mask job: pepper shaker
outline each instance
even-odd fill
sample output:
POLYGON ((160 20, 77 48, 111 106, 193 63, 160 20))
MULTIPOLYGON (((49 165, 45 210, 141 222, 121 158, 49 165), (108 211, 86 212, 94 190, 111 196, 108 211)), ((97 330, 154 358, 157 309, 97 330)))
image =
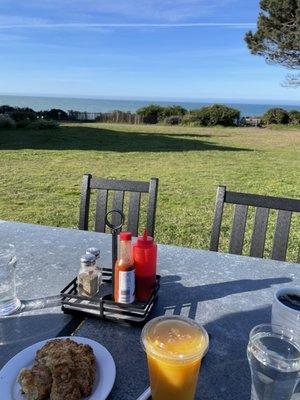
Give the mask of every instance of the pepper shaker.
POLYGON ((96 259, 94 255, 90 254, 86 254, 81 257, 80 262, 80 268, 77 279, 78 285, 78 293, 83 296, 92 297, 97 293, 99 289, 98 282, 98 274, 96 271, 96 259))

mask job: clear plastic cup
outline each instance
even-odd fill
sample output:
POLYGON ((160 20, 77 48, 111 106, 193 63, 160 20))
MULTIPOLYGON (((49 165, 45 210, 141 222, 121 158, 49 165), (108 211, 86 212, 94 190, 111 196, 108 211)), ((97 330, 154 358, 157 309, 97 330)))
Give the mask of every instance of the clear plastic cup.
POLYGON ((265 324, 256 326, 250 333, 247 354, 251 372, 252 379, 251 400, 290 400, 300 379, 300 344, 296 335, 292 330, 278 325, 265 324))
POLYGON ((153 400, 194 400, 199 370, 202 359, 208 350, 209 340, 208 335, 205 329, 194 321, 190 319, 177 316, 163 316, 154 319, 148 322, 143 329, 141 336, 141 341, 147 356, 150 380, 151 392, 153 400))
POLYGON ((21 303, 16 294, 15 274, 15 270, 17 261, 15 253, 15 247, 11 244, 3 245, 3 243, 0 247, 0 316, 6 316, 12 314, 17 311, 21 307, 21 303))

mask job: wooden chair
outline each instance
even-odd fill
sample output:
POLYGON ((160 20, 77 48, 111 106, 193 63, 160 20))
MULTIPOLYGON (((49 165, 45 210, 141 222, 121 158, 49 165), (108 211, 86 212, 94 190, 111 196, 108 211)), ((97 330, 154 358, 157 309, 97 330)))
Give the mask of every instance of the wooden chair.
MULTIPOLYGON (((273 242, 272 251, 270 257, 271 259, 285 261, 289 236, 292 212, 300 212, 300 200, 257 195, 227 191, 225 186, 219 186, 217 190, 215 210, 211 236, 210 247, 210 251, 218 251, 221 225, 223 212, 224 203, 235 204, 229 248, 229 253, 236 254, 242 254, 245 230, 247 218, 248 206, 252 206, 256 208, 254 223, 251 241, 250 256, 262 258, 264 253, 267 226, 270 209, 278 210, 273 242)), ((300 255, 299 253, 297 262, 300 262, 300 255)))
MULTIPOLYGON (((97 178, 93 178, 91 174, 84 174, 81 192, 81 197, 79 221, 79 230, 88 230, 90 198, 91 190, 96 188, 97 192, 96 206, 95 225, 95 231, 100 232, 105 232, 105 216, 107 211, 108 191, 114 191, 112 209, 118 209, 123 211, 124 199, 125 192, 130 192, 128 214, 125 213, 127 221, 127 230, 132 232, 133 236, 137 236, 139 223, 140 209, 141 193, 149 193, 147 213, 147 227, 149 236, 154 236, 156 208, 158 187, 158 178, 151 178, 150 182, 134 181, 109 179, 97 178)), ((112 224, 118 224, 120 222, 118 214, 113 213, 112 218, 112 224)))

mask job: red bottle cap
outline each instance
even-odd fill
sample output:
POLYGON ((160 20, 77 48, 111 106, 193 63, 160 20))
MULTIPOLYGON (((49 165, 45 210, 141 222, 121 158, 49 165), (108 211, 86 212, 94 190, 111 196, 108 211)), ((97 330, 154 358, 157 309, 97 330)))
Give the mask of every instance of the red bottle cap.
POLYGON ((121 232, 119 235, 119 239, 122 241, 128 241, 132 239, 132 233, 130 232, 121 232))
POLYGON ((149 236, 148 235, 147 229, 144 229, 143 235, 142 236, 138 236, 137 243, 138 246, 143 247, 148 247, 152 246, 154 241, 153 237, 149 236))

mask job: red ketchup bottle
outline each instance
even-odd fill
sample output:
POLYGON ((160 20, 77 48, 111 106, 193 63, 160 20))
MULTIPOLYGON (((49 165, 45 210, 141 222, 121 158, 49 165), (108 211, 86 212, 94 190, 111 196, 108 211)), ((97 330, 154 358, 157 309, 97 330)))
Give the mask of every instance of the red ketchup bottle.
POLYGON ((152 291, 155 286, 156 280, 157 250, 157 246, 154 241, 152 237, 148 235, 147 229, 145 229, 143 235, 138 237, 137 241, 133 245, 133 262, 135 267, 136 281, 136 300, 141 301, 147 301, 152 291))

